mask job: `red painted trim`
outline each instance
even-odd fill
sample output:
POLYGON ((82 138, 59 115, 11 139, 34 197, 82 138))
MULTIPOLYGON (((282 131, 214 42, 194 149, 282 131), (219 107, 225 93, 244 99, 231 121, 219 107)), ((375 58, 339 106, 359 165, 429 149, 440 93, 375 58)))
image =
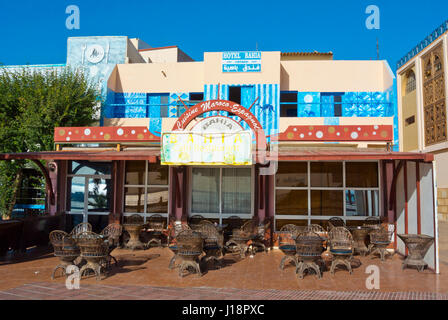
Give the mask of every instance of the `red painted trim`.
POLYGON ((391 209, 396 203, 396 187, 398 176, 400 171, 403 166, 404 162, 405 161, 401 160, 400 161, 397 167, 395 169, 395 163, 394 166, 394 170, 393 177, 389 199, 389 209, 391 209))
MULTIPOLYGON (((397 232, 398 234, 397 225, 397 207, 395 191, 394 192, 393 210, 394 214, 394 231, 395 229, 394 236, 394 242, 396 250, 398 249, 398 245, 397 240, 398 242, 397 232)), ((394 172, 394 179, 395 177, 395 161, 393 162, 394 172)), ((392 189, 393 183, 392 181, 391 189, 391 193, 392 193, 392 189)), ((400 162, 401 164, 401 161, 400 162)), ((398 174, 397 175, 398 177, 398 174)))
MULTIPOLYGON (((408 221, 409 217, 408 206, 408 199, 407 180, 407 163, 405 160, 404 165, 403 171, 404 177, 404 191, 405 211, 405 234, 408 234, 408 221)), ((408 254, 408 250, 406 246, 405 251, 405 255, 407 256, 408 254)))
POLYGON ((379 141, 392 142, 393 138, 393 125, 310 125, 294 125, 288 127, 286 130, 278 135, 278 140, 281 141, 357 141, 379 141))
POLYGON ((156 136, 149 132, 148 127, 142 126, 129 126, 124 127, 56 127, 54 130, 54 143, 70 143, 85 142, 83 143, 92 142, 100 143, 129 142, 158 141, 160 141, 160 137, 156 136))
POLYGON ((421 199, 420 180, 420 162, 416 162, 416 177, 417 205, 417 234, 421 234, 421 199))

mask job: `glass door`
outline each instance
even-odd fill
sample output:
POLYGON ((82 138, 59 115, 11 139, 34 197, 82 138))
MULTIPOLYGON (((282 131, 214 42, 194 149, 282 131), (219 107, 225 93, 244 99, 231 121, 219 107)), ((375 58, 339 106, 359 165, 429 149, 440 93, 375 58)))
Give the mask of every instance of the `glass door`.
POLYGON ((97 163, 85 161, 83 162, 72 161, 72 165, 69 171, 67 179, 68 194, 67 213, 71 215, 72 227, 82 222, 89 222, 92 226, 94 232, 100 232, 108 223, 108 217, 111 211, 112 195, 113 186, 111 180, 111 163, 97 163))

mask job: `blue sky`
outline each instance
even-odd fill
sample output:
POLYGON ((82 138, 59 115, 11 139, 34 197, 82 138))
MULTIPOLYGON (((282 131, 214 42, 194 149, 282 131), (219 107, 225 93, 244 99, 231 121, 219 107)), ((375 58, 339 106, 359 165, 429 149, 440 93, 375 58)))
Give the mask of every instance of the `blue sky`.
POLYGON ((88 1, 84 0, 56 1, 40 1, 22 0, 10 1, 0 0, 0 62, 4 64, 32 64, 65 63, 67 38, 71 36, 110 35, 125 35, 142 39, 152 46, 177 45, 196 60, 201 60, 205 51, 255 50, 257 45, 260 51, 333 51, 335 59, 376 59, 376 38, 380 45, 380 58, 388 61, 394 71, 397 60, 448 18, 448 0, 407 1, 397 0, 365 0, 275 1, 254 0, 248 1, 206 1, 200 0, 180 1, 128 0, 124 1, 108 0, 88 1), (68 16, 65 12, 66 7, 73 4, 80 8, 80 30, 67 30, 64 22, 68 16), (368 30, 365 26, 365 21, 368 16, 365 12, 366 7, 372 4, 380 8, 380 30, 368 30))

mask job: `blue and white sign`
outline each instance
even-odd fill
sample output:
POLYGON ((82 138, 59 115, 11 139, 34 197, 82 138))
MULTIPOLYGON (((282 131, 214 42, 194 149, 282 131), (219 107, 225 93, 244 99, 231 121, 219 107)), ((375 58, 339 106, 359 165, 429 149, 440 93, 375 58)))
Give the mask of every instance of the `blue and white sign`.
POLYGON ((222 72, 261 72, 261 51, 231 51, 229 52, 223 52, 222 57, 222 72))

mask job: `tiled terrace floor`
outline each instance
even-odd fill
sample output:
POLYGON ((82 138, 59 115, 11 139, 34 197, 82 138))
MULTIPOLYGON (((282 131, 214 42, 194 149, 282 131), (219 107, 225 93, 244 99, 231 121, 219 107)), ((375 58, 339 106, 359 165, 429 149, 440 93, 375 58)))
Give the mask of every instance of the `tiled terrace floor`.
POLYGON ((448 299, 448 260, 444 253, 448 248, 447 234, 448 224, 439 224, 441 236, 440 245, 441 258, 440 267, 441 274, 436 275, 430 269, 419 273, 412 269, 401 270, 402 256, 396 255, 382 263, 378 258, 356 256, 360 263, 351 276, 344 270, 338 270, 334 276, 328 271, 323 273, 322 279, 318 279, 313 275, 308 275, 302 280, 297 279, 292 265, 287 266, 282 272, 278 268, 283 255, 278 249, 265 253, 258 253, 252 258, 241 260, 231 255, 225 255, 225 266, 220 269, 211 268, 201 277, 192 274, 180 279, 176 270, 169 270, 168 266, 172 253, 166 248, 154 248, 144 251, 114 250, 113 255, 118 258, 120 266, 112 269, 109 275, 101 281, 97 282, 94 277, 83 277, 81 281, 81 290, 67 290, 64 283, 66 278, 60 277, 52 281, 50 277, 53 268, 59 261, 51 252, 43 253, 36 252, 34 256, 16 261, 0 261, 0 299, 65 299, 100 299, 104 298, 125 299, 218 299, 301 299, 305 298, 326 299, 386 299, 415 298, 448 299), (366 289, 366 267, 373 264, 378 265, 380 272, 380 290, 370 290, 366 289))

